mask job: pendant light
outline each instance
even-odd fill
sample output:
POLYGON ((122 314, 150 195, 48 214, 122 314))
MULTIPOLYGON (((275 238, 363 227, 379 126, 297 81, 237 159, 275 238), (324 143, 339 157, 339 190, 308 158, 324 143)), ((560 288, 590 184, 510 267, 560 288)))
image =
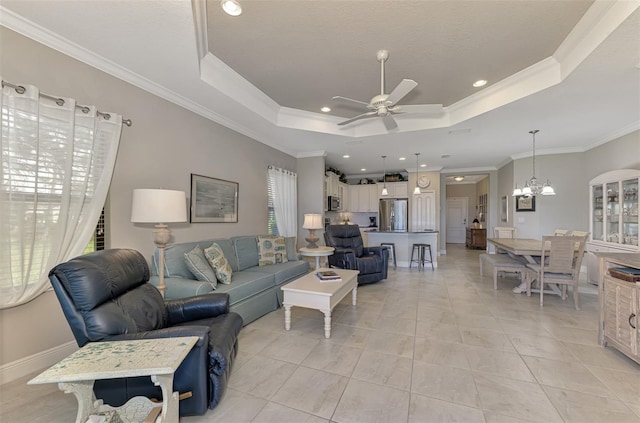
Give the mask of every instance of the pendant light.
POLYGON ((531 179, 525 182, 524 186, 521 190, 516 183, 512 196, 521 196, 521 195, 529 197, 535 195, 541 194, 542 195, 556 195, 556 194, 548 179, 546 181, 543 185, 540 185, 535 175, 535 136, 540 130, 532 130, 528 132, 532 134, 533 140, 533 158, 532 162, 533 170, 531 179))
POLYGON ((419 157, 420 153, 415 153, 416 157, 416 185, 413 192, 414 195, 420 195, 421 193, 420 187, 419 187, 418 183, 419 169, 419 165, 418 160, 419 162, 419 157))
POLYGON ((388 195, 388 191, 386 187, 386 155, 382 155, 384 156, 381 156, 383 160, 383 188, 381 192, 382 197, 383 196, 387 196, 388 195))

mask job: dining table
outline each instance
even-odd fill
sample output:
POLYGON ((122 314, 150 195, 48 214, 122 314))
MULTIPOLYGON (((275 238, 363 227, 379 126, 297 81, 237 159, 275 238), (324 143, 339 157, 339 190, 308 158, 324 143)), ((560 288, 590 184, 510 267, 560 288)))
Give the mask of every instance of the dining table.
MULTIPOLYGON (((506 251, 509 256, 516 259, 525 261, 532 264, 540 263, 540 258, 542 254, 543 241, 541 240, 524 238, 488 238, 487 242, 492 243, 497 249, 506 251)), ((545 293, 560 295, 562 295, 557 285, 549 285, 550 290, 545 290, 545 293)), ((539 289, 531 288, 531 292, 539 292, 539 289)), ((548 248, 544 253, 549 254, 548 248)))
POLYGON ((497 249, 506 251, 511 256, 515 258, 521 257, 525 259, 527 263, 540 263, 533 258, 536 257, 540 257, 542 253, 543 240, 523 238, 488 238, 487 242, 492 243, 497 249))

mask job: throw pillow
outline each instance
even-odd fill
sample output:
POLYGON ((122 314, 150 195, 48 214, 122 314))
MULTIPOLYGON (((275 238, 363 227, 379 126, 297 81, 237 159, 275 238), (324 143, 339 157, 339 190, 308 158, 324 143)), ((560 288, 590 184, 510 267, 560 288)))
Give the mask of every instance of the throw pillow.
POLYGON ((215 241, 212 245, 204 250, 205 256, 213 269, 218 280, 224 284, 231 284, 232 269, 221 248, 215 241))
POLYGON ((296 237, 286 237, 285 240, 286 247, 287 253, 287 257, 288 261, 298 261, 299 259, 298 253, 296 250, 296 237))
POLYGON ((283 263, 288 262, 286 245, 284 237, 276 236, 258 236, 259 262, 259 266, 264 266, 279 263, 283 263))
POLYGON ((215 273, 204 254, 204 250, 198 245, 190 251, 184 254, 186 264, 188 268, 197 280, 209 282, 212 286, 216 290, 217 280, 215 273))

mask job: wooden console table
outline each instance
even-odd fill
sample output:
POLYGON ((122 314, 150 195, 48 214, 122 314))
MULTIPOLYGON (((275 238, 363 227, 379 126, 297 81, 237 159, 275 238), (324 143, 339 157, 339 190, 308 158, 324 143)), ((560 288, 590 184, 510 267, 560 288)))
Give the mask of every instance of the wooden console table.
POLYGON ((467 227, 466 232, 466 247, 471 248, 486 249, 486 229, 482 228, 473 228, 467 227))
POLYGON ((173 391, 173 374, 197 341, 197 337, 168 338, 90 343, 28 382, 30 384, 58 383, 59 389, 66 393, 74 393, 78 402, 78 410, 76 423, 85 423, 91 414, 115 410, 123 422, 154 422, 177 423, 179 418, 178 393, 173 391), (134 397, 121 407, 116 408, 103 404, 102 400, 96 400, 93 390, 94 380, 108 379, 135 376, 150 376, 155 385, 161 387, 163 399, 161 415, 157 419, 147 420, 154 408, 161 406, 145 397, 134 397))

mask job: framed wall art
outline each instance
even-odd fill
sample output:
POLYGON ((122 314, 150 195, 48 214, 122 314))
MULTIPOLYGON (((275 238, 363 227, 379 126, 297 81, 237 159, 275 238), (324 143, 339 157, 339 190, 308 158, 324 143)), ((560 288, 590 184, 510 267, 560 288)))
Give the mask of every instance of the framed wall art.
POLYGON ((238 223, 238 183, 199 175, 191 174, 191 193, 190 216, 190 222, 195 223, 238 223))
POLYGON ((508 196, 503 196, 501 197, 500 210, 500 216, 501 222, 508 222, 508 196))
POLYGON ((535 212, 535 196, 516 196, 516 212, 535 212))

